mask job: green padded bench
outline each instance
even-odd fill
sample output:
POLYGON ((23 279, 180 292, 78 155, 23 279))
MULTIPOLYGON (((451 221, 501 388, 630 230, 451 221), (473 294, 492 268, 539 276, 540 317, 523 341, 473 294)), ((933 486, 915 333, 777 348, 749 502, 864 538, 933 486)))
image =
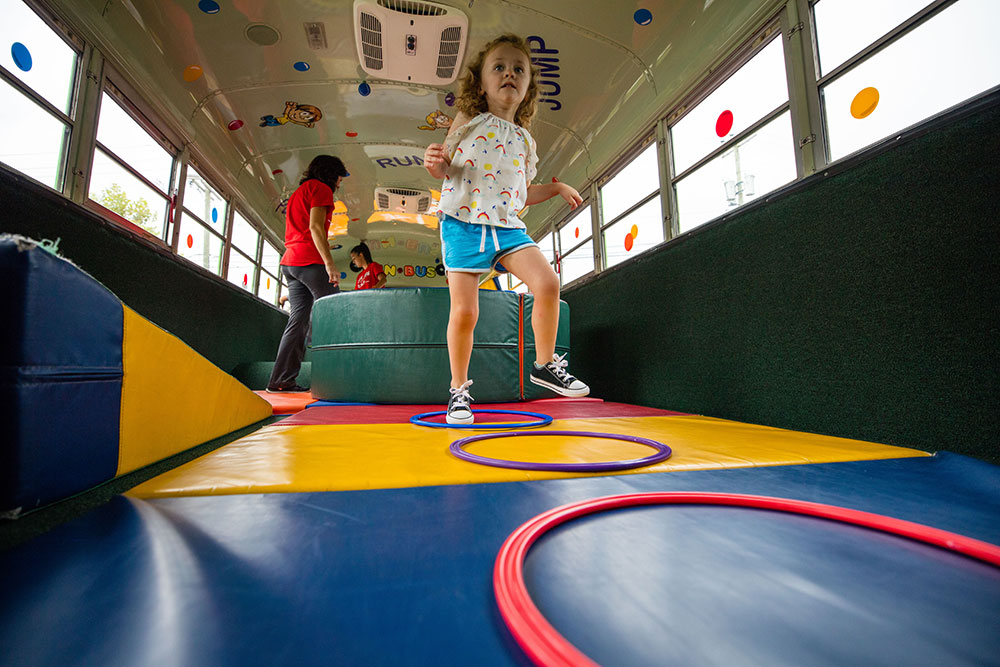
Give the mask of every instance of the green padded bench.
MULTIPOLYGON (((322 400, 412 404, 427 403, 446 404, 450 379, 446 334, 450 302, 448 288, 406 288, 346 292, 317 300, 312 313, 312 367, 311 390, 314 397, 322 400)), ((531 325, 532 295, 480 290, 480 313, 475 332, 469 376, 474 382, 470 392, 478 402, 508 402, 557 396, 527 380, 535 354, 531 325)), ((560 301, 560 318, 556 354, 569 353, 569 306, 560 301)))

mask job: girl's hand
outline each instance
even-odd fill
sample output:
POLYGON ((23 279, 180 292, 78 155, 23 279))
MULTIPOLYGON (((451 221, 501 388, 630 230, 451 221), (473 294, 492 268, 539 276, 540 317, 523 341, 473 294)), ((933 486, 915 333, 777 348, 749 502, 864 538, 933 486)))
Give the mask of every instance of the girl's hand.
POLYGON ((558 193, 568 204, 572 210, 573 210, 582 204, 582 197, 574 188, 562 182, 559 182, 555 184, 558 193))
POLYGON ((437 179, 443 179, 446 174, 451 162, 444 145, 439 143, 435 143, 428 146, 424 155, 424 166, 431 176, 437 179))

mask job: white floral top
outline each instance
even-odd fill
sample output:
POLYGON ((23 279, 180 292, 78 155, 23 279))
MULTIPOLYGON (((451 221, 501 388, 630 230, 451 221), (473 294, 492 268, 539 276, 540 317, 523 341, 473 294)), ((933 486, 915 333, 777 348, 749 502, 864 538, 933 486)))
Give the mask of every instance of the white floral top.
POLYGON ((537 174, 536 143, 528 132, 516 124, 486 112, 474 117, 446 140, 445 147, 451 157, 451 164, 443 181, 439 208, 441 212, 468 223, 523 229, 526 225, 519 219, 519 213, 525 208, 528 186, 537 174))

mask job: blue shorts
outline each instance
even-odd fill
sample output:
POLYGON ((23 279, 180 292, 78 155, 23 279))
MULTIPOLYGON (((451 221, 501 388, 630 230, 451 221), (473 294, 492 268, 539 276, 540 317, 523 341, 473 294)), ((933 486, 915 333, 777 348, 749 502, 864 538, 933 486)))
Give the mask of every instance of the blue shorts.
POLYGON ((507 272, 499 260, 510 253, 537 245, 524 230, 463 222, 446 214, 441 214, 441 240, 443 252, 443 263, 447 271, 481 273, 494 269, 502 274, 507 272))

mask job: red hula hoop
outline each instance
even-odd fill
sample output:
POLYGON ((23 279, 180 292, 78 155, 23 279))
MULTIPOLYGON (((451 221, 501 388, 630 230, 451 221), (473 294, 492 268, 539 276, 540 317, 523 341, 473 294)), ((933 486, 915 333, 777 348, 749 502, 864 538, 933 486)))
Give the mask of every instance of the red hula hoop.
POLYGON ((523 563, 529 549, 536 540, 554 527, 578 517, 606 510, 645 505, 670 504, 705 504, 757 508, 817 517, 865 527, 915 540, 956 552, 1000 567, 1000 546, 924 525, 881 515, 824 504, 773 497, 735 494, 686 492, 655 492, 602 497, 561 506, 540 514, 522 525, 509 536, 501 548, 495 562, 493 581, 495 595, 501 615, 518 644, 537 665, 575 667, 598 667, 596 663, 573 646, 551 626, 531 600, 523 580, 523 563))

